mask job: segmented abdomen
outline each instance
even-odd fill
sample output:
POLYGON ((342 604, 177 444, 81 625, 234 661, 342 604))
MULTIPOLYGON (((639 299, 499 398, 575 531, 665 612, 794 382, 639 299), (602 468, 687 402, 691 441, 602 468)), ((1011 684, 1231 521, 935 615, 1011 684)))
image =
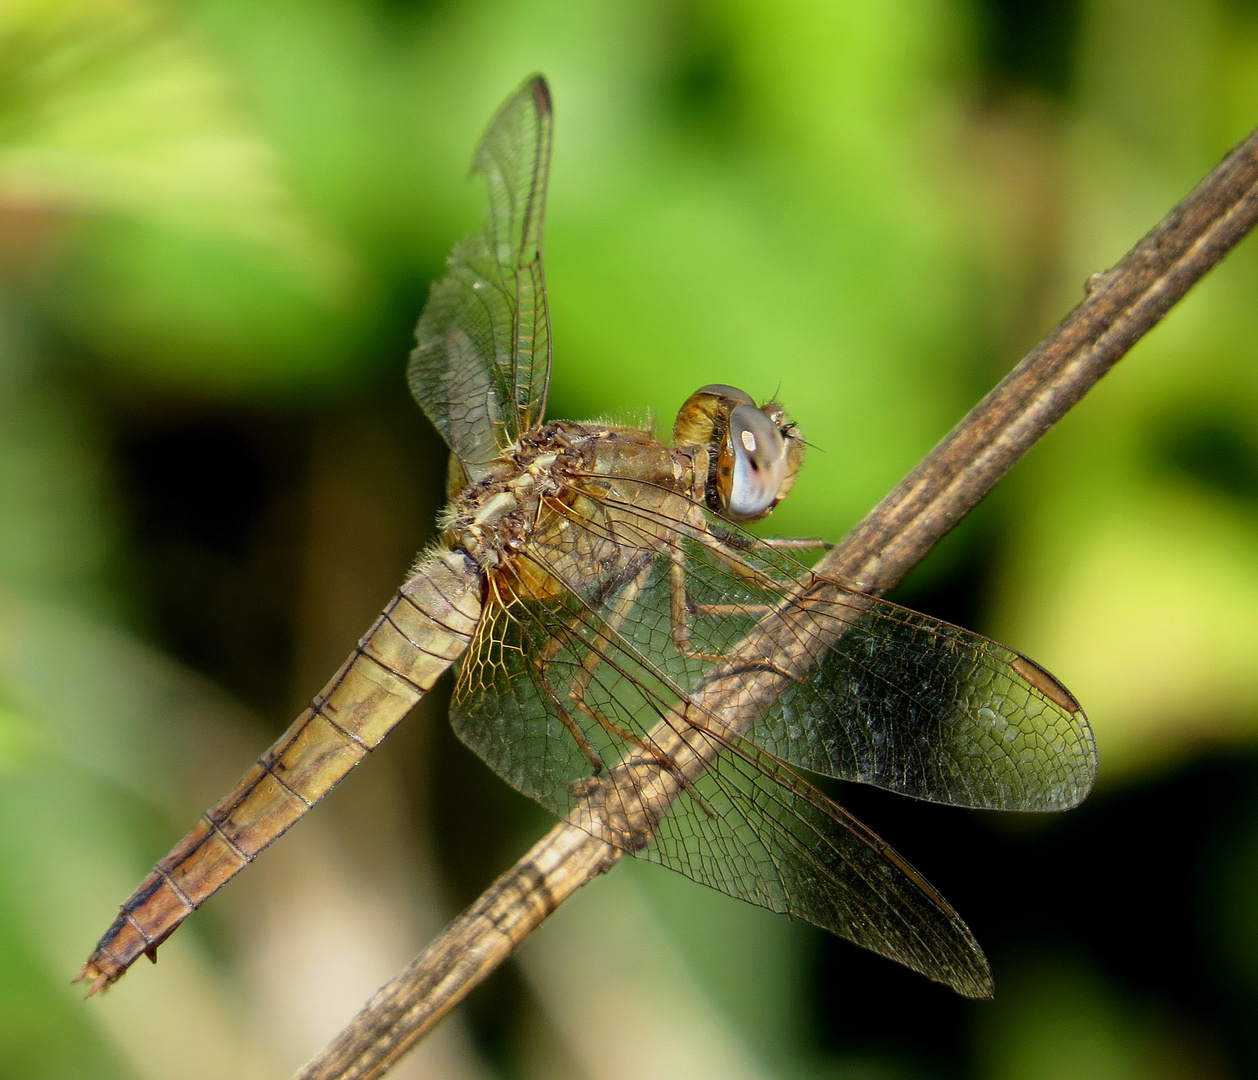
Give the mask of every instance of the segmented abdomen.
POLYGON ((338 672, 290 728, 168 854, 127 901, 77 978, 90 981, 89 994, 115 982, 140 955, 155 956, 156 947, 190 914, 300 818, 354 768, 432 687, 440 675, 465 651, 481 615, 478 567, 463 553, 443 551, 428 559, 390 602, 338 672))

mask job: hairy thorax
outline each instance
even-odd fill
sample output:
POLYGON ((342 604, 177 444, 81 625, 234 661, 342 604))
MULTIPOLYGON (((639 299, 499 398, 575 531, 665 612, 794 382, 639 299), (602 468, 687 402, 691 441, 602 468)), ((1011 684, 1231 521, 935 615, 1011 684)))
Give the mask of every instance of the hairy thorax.
POLYGON ((504 594, 542 599, 571 588, 584 589, 621 572, 643 553, 671 542, 692 513, 695 471, 692 450, 667 448, 647 430, 557 421, 525 434, 512 452, 491 465, 489 476, 456 494, 443 525, 442 544, 468 553, 504 594))

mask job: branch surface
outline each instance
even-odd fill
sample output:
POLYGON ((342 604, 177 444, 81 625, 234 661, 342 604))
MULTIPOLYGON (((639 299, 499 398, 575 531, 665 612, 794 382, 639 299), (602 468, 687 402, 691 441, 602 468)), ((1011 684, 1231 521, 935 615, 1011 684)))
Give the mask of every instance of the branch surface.
MULTIPOLYGON (((814 570, 875 595, 889 590, 983 497, 1015 462, 1252 229, 1258 217, 1258 133, 1253 132, 1114 267, 1088 280, 1085 297, 814 570)), ((605 798, 585 803, 586 820, 559 823, 366 1005, 349 1026, 296 1076, 295 1080, 366 1080, 383 1075, 581 885, 611 868, 625 853, 599 837, 611 831, 599 813, 613 797, 621 803, 643 799, 645 762, 625 761, 605 775, 605 798)), ((746 668, 735 661, 716 667, 696 691, 697 707, 722 719, 724 736, 743 733, 790 679, 771 671, 748 683, 746 668)), ((684 715, 664 719, 647 738, 684 761, 687 775, 701 771, 719 747, 683 737, 684 715)), ((812 627, 796 622, 784 639, 779 612, 767 617, 735 651, 756 655, 766 641, 797 640, 812 627)), ((654 798, 671 801, 679 772, 656 767, 654 798)), ((824 599, 825 582, 810 585, 810 595, 824 599)), ((797 618, 810 618, 806 603, 797 618)))

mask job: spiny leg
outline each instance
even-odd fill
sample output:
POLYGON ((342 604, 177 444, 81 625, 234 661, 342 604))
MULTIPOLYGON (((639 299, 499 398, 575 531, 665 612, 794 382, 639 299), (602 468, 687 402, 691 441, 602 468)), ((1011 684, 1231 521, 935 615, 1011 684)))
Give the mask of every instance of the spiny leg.
MULTIPOLYGON (((635 747, 657 765, 671 773, 705 813, 713 813, 696 793, 690 780, 667 753, 592 707, 588 700, 589 689, 600 667, 609 664, 626 674, 620 666, 609 659, 604 649, 616 640, 622 627, 637 605, 654 569, 654 560, 650 558, 622 588, 607 614, 601 617, 592 609, 573 622, 577 625, 591 626, 597 620, 601 625, 591 630, 593 638, 579 664, 566 693, 573 706, 595 724, 626 745, 635 747)), ((587 757, 596 762, 596 775, 603 765, 583 735, 575 731, 575 722, 560 703, 543 670, 542 677, 547 683, 547 691, 563 723, 574 735, 587 757)), ((570 623, 570 636, 573 641, 585 641, 575 631, 570 623)))
POLYGON ((705 531, 714 539, 729 549, 746 551, 759 550, 791 551, 796 550, 829 550, 835 547, 833 543, 820 538, 766 538, 733 531, 708 523, 705 531))
MULTIPOLYGON (((686 582, 685 550, 679 541, 669 547, 670 627, 674 648, 685 657, 715 663, 728 660, 726 655, 698 650, 691 644, 689 619, 693 615, 704 616, 713 615, 765 617, 773 610, 772 605, 747 603, 701 605, 689 603, 686 582)), ((706 519, 700 519, 692 532, 695 538, 736 575, 762 589, 776 589, 780 584, 762 571, 748 563, 727 547, 724 530, 718 533, 709 529, 706 519)), ((797 681, 799 677, 768 657, 743 664, 743 671, 769 671, 797 681)), ((807 545, 813 541, 801 541, 807 545)))
POLYGON ((581 641, 580 631, 602 619, 599 610, 611 594, 624 587, 643 572, 645 566, 648 570, 654 555, 650 552, 644 552, 632 561, 618 577, 611 579, 598 589, 572 616, 565 625, 562 633, 550 634, 550 640, 539 655, 543 664, 548 664, 557 658, 562 649, 571 642, 581 641))
POLYGON ((539 681, 559 718, 591 766, 594 776, 601 774, 605 765, 598 753, 586 738, 584 733, 563 704, 547 678, 544 669, 541 669, 539 681))
POLYGON ((583 699, 595 671, 602 660, 601 651, 590 646, 582 631, 588 630, 596 640, 601 636, 610 641, 634 606, 653 565, 648 552, 643 558, 634 560, 619 577, 611 579, 557 630, 547 632, 548 640, 537 655, 534 677, 565 727, 597 775, 603 771, 605 763, 561 699, 561 692, 549 676, 565 647, 576 654, 585 646, 585 654, 575 666, 576 672, 566 694, 570 702, 597 724, 618 738, 635 745, 643 745, 632 734, 596 713, 585 704, 583 699), (619 589, 624 589, 607 618, 599 614, 599 609, 607 597, 619 589), (604 630, 595 629, 599 622, 610 629, 604 630))
MULTIPOLYGON (((620 592, 605 616, 590 615, 602 624, 592 631, 595 642, 611 643, 615 640, 626 619, 636 606, 654 568, 653 560, 648 560, 620 592)), ((591 709, 585 700, 589 687, 598 668, 605 660, 600 644, 592 644, 581 661, 567 691, 568 699, 584 714, 619 737, 635 741, 634 737, 591 709)))

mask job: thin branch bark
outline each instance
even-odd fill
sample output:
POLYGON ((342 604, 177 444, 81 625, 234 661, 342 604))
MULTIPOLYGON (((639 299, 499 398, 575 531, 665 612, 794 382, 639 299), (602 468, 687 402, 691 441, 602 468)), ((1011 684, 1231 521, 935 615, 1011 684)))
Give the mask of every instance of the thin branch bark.
MULTIPOLYGON (((875 595, 887 591, 987 494, 1003 474, 1143 336, 1253 227, 1258 217, 1258 133, 1254 131, 1115 267, 1088 280, 1086 297, 816 568, 818 573, 845 581, 875 595)), ((613 833, 602 810, 610 799, 639 805, 646 820, 675 796, 679 773, 639 759, 623 762, 599 781, 604 797, 586 800, 581 824, 560 823, 449 926, 406 968, 378 993, 346 1029, 297 1075, 296 1080, 365 1080, 382 1075, 581 885, 614 866, 624 852, 598 837, 613 833), (642 777, 647 768, 655 769, 654 787, 642 777)), ((720 737, 745 731, 790 678, 768 672, 749 688, 746 667, 735 662, 715 668, 696 691, 700 710, 723 721, 720 737)), ((687 728, 684 716, 666 718, 651 735, 691 775, 702 770, 719 749, 718 740, 678 735, 687 728)), ((825 583, 805 589, 792 626, 783 634, 784 613, 770 614, 735 652, 762 655, 767 642, 805 640, 810 598, 825 600, 825 583)))

